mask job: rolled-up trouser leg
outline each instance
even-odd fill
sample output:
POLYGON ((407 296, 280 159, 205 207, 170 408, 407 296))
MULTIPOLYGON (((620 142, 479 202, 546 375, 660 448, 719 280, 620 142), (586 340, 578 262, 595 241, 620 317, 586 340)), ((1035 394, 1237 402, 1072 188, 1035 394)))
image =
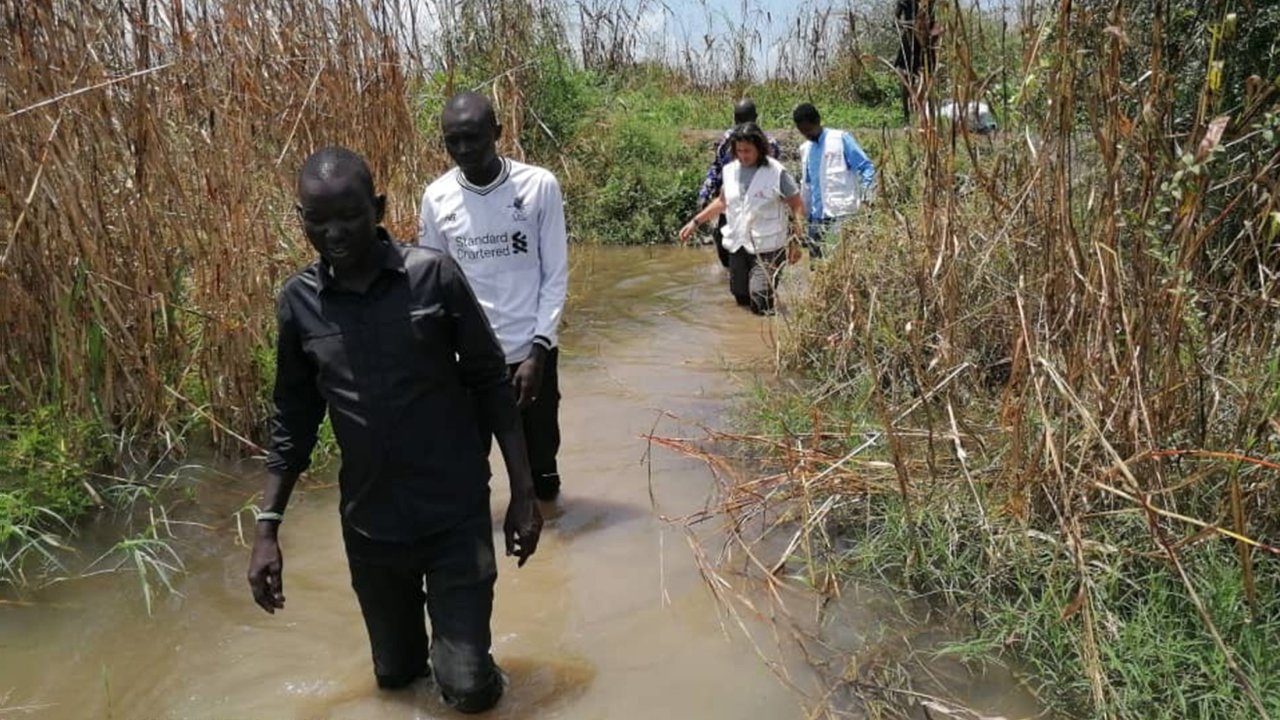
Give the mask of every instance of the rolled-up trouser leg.
POLYGON ((497 574, 490 517, 487 511, 444 534, 433 550, 426 570, 427 608, 432 628, 431 662, 437 682, 447 704, 462 712, 477 713, 493 708, 503 693, 503 683, 500 673, 490 654, 491 641, 490 624, 493 602, 493 590, 497 574))

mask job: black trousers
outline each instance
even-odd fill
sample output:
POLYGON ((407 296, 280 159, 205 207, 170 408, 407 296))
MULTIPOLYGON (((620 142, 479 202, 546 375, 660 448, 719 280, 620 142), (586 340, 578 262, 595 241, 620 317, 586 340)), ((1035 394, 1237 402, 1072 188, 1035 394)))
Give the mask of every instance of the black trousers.
POLYGON ((807 233, 807 240, 805 244, 809 251, 811 259, 822 259, 827 253, 827 248, 839 241, 840 237, 842 218, 825 218, 821 219, 809 219, 807 233))
POLYGON ((717 255, 723 267, 729 268, 729 261, 730 253, 723 247, 723 229, 727 223, 727 217, 722 214, 718 216, 716 226, 713 231, 713 240, 717 255))
POLYGON ((369 635, 375 675, 379 688, 399 688, 429 673, 428 662, 447 704, 463 712, 481 712, 494 706, 503 693, 502 677, 490 654, 491 642, 490 622, 497 571, 489 509, 486 503, 457 525, 413 543, 391 543, 372 540, 344 527, 344 537, 352 582, 369 635), (423 608, 430 620, 431 638, 429 643, 423 608))
MULTIPOLYGON (((530 467, 539 497, 545 498, 558 492, 560 485, 557 462, 557 457, 561 442, 558 414, 561 396, 558 379, 558 348, 552 348, 547 354, 541 386, 535 400, 521 412, 523 429, 529 457, 530 467)), ((486 457, 491 449, 493 437, 491 430, 482 426, 481 431, 486 457)), ((519 365, 510 365, 510 370, 513 375, 519 365)))
POLYGON ((751 253, 744 249, 739 249, 730 255, 730 289, 736 298, 746 298, 746 303, 739 299, 740 304, 747 305, 755 314, 764 314, 774 310, 776 286, 786 259, 786 249, 756 254, 751 253))

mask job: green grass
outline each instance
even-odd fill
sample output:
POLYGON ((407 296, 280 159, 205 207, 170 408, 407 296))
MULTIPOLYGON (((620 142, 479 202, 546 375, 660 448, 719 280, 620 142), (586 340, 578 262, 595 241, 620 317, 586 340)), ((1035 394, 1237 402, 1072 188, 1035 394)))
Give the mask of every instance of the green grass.
POLYGON ((103 567, 98 572, 118 572, 124 570, 135 572, 148 616, 153 614, 154 600, 161 591, 175 595, 179 594, 173 585, 174 579, 185 571, 183 561, 169 539, 160 537, 160 528, 168 529, 168 519, 163 513, 158 517, 152 512, 150 525, 138 535, 121 539, 92 563, 86 572, 91 572, 96 567, 103 567))
MULTIPOLYGON (((575 107, 591 120, 576 127, 563 144, 568 171, 563 174, 571 228, 580 239, 615 244, 642 244, 672 242, 679 228, 697 211, 696 194, 712 155, 714 134, 730 126, 736 94, 728 91, 673 90, 673 78, 659 74, 623 81, 609 81, 586 74, 576 74, 573 79, 590 87, 572 92, 556 90, 580 105, 575 107), (592 133, 577 132, 590 126, 592 133)), ((756 98, 764 128, 775 133, 791 130, 790 109, 808 97, 792 86, 768 84, 746 90, 756 98)), ((824 104, 829 126, 864 127, 894 126, 897 116, 894 108, 860 106, 832 97, 824 104)), ((862 138, 872 154, 880 150, 877 138, 862 138)), ((527 148, 535 141, 540 128, 526 129, 527 148)))
MULTIPOLYGON (((914 479, 910 514, 897 493, 869 494, 851 516, 840 517, 826 529, 842 552, 816 560, 851 581, 874 579, 928 600, 951 618, 969 619, 969 632, 936 652, 972 662, 1012 660, 1046 706, 1069 717, 1176 720, 1253 718, 1255 714, 1172 564, 1151 538, 1145 519, 1137 511, 1090 515, 1084 527, 1087 588, 1105 702, 1095 705, 1087 669, 1085 615, 1079 608, 1081 581, 1073 552, 1061 542, 1057 527, 1040 527, 1000 510, 1003 500, 978 477, 989 528, 966 485, 958 479, 927 480, 921 472, 914 479)), ((1270 713, 1280 716, 1280 654, 1273 649, 1280 632, 1280 567, 1262 554, 1255 559, 1257 607, 1250 608, 1234 544, 1214 537, 1180 549, 1179 558, 1220 635, 1270 713)), ((851 381, 842 392, 787 382, 756 385, 735 421, 745 432, 802 437, 817 430, 846 436, 825 438, 823 448, 837 456, 864 441, 863 428, 875 428, 866 385, 851 381)), ((859 457, 887 460, 883 443, 859 457)), ((1185 528, 1169 527, 1168 534, 1177 539, 1185 528)))
POLYGON ((104 439, 97 434, 94 424, 86 419, 67 418, 54 407, 45 406, 24 414, 6 413, 0 416, 0 482, 9 494, 22 496, 61 515, 75 515, 91 506, 94 500, 83 486, 83 481, 95 464, 100 463, 109 454, 104 439))
MULTIPOLYGON (((647 244, 673 242, 679 229, 697 210, 697 192, 711 158, 714 134, 732 124, 732 106, 741 94, 753 96, 760 110, 760 122, 767 131, 783 135, 787 145, 796 145, 790 113, 798 102, 816 102, 828 127, 863 128, 900 127, 896 95, 878 106, 858 103, 826 86, 813 91, 787 83, 771 82, 744 88, 697 89, 667 69, 641 66, 622 77, 609 77, 576 68, 557 57, 554 50, 543 49, 524 73, 522 89, 526 112, 519 139, 529 161, 554 169, 564 188, 570 232, 576 240, 614 244, 647 244)), ((432 77, 418 92, 419 125, 430 138, 439 136, 438 117, 449 89, 486 88, 487 70, 477 67, 452 77, 440 73, 432 77)), ((859 140, 874 158, 881 149, 877 135, 861 132, 859 140)), ((891 77, 875 77, 888 99, 891 77)))
POLYGON ((39 563, 41 573, 62 568, 57 553, 68 549, 62 537, 56 531, 70 532, 70 527, 64 518, 48 508, 34 504, 24 493, 10 492, 0 492, 0 583, 26 584, 32 562, 39 563))
MULTIPOLYGON (((137 571, 148 613, 158 590, 172 589, 171 580, 183 570, 180 557, 159 531, 170 526, 164 503, 175 500, 174 490, 181 490, 189 500, 193 487, 178 488, 177 478, 184 468, 172 469, 171 450, 140 464, 138 457, 130 461, 139 466, 125 471, 101 471, 117 460, 118 449, 90 421, 70 419, 54 408, 46 407, 25 415, 6 414, 0 434, 0 586, 33 587, 65 574, 64 561, 75 553, 74 539, 76 523, 92 512, 103 511, 147 518, 147 529, 137 536, 124 538, 83 572, 137 571)), ((334 453, 330 430, 321 433, 318 456, 329 459, 334 453)))
POLYGON ((89 421, 65 418, 56 408, 42 407, 26 414, 4 413, 0 417, 0 572, 0 583, 25 584, 29 577, 60 568, 58 553, 67 549, 66 537, 71 531, 70 523, 94 506, 95 501, 84 481, 93 467, 107 456, 107 449, 89 421))
MULTIPOLYGON (((1011 650, 1022 663, 1043 700, 1056 710, 1077 717, 1150 718, 1252 718, 1253 712, 1174 569, 1164 559, 1116 552, 1094 552, 1088 558, 1094 625, 1108 701, 1102 707, 1090 704, 1090 685, 1085 673, 1083 613, 1070 613, 1081 583, 1065 550, 1028 535, 1024 527, 1007 519, 996 519, 994 555, 990 553, 975 511, 961 493, 933 493, 930 500, 915 508, 915 526, 908 525, 902 503, 894 496, 872 499, 871 522, 848 523, 842 530, 855 548, 842 558, 846 572, 856 575, 874 575, 924 594, 975 620, 974 635, 965 642, 975 657, 1011 650)), ((1213 539, 1183 551, 1182 560, 1207 611, 1270 713, 1280 713, 1280 655, 1274 652, 1275 638, 1280 637, 1280 575, 1271 564, 1258 563, 1258 609, 1250 612, 1237 559, 1231 545, 1213 539)), ((1145 529, 1123 516, 1091 529, 1092 537, 1114 535, 1118 543, 1140 548, 1145 529)))
POLYGON ((751 97, 757 105, 760 125, 769 132, 792 129, 791 111, 802 102, 812 102, 822 114, 824 124, 830 127, 854 129, 860 128, 901 127, 902 123, 896 92, 896 81, 886 77, 876 82, 893 82, 892 96, 877 105, 859 102, 829 86, 807 88, 796 84, 772 81, 742 87, 705 90, 681 88, 673 93, 672 86, 677 80, 659 75, 639 78, 619 85, 611 100, 628 112, 653 123, 684 129, 721 130, 732 125, 732 106, 741 97, 751 97))

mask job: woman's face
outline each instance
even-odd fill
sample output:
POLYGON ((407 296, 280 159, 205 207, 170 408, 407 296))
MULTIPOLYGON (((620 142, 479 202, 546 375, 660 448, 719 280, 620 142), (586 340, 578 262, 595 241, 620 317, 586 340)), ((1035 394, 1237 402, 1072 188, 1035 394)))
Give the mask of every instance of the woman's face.
POLYGON ((760 159, 758 150, 752 142, 748 141, 738 141, 734 143, 734 153, 737 160, 744 166, 756 166, 760 159))

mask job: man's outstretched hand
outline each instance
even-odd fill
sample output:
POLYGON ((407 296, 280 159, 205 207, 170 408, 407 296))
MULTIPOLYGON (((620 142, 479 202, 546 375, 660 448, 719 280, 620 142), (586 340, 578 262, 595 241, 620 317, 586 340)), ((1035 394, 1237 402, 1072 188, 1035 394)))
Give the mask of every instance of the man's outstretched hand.
POLYGON ((285 600, 283 593, 282 570, 283 563, 281 551, 275 533, 274 526, 267 533, 260 531, 256 535, 251 553, 248 579, 255 602, 267 612, 272 614, 279 609, 283 609, 285 600))
POLYGON ((518 567, 522 567, 535 552, 540 538, 543 521, 537 502, 531 493, 527 496, 513 497, 508 507, 504 524, 504 531, 507 556, 518 557, 518 567))

